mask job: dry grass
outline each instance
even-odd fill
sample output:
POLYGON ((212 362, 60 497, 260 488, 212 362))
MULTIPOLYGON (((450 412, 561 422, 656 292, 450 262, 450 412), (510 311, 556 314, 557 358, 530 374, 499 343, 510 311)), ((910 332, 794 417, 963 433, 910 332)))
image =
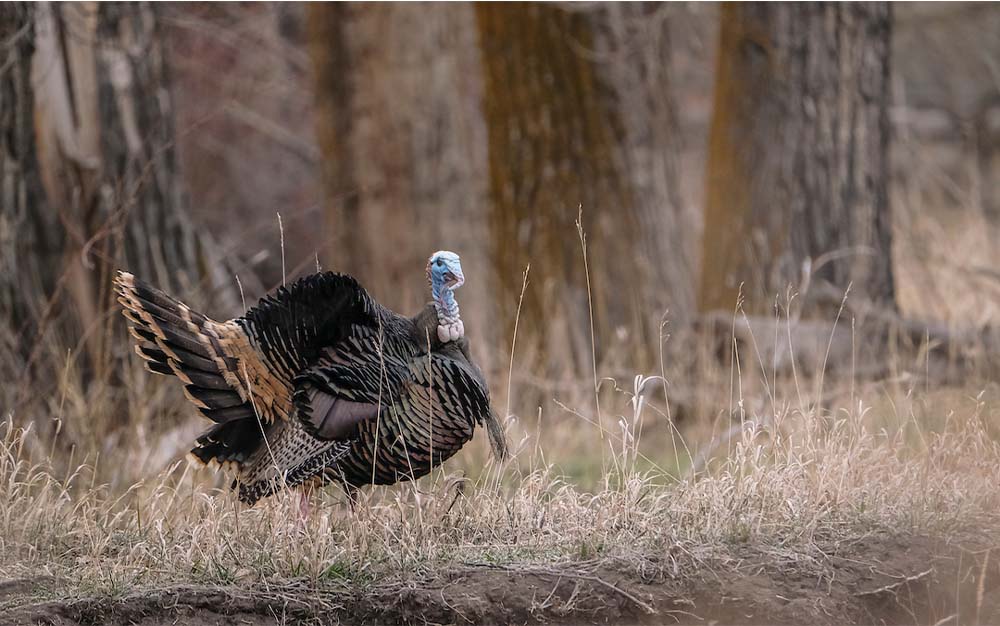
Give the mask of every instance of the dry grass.
MULTIPOLYGON (((207 473, 174 465, 131 483, 102 484, 107 475, 138 476, 156 456, 157 439, 147 438, 144 454, 113 449, 78 466, 37 453, 53 445, 29 429, 18 429, 9 417, 0 432, 0 579, 48 576, 67 582, 77 592, 116 596, 136 589, 187 583, 263 586, 299 582, 353 586, 404 580, 468 562, 516 566, 606 562, 630 569, 659 568, 676 577, 702 575, 698 565, 724 562, 735 546, 749 547, 764 557, 813 569, 823 567, 824 553, 873 533, 946 535, 960 531, 998 529, 1000 462, 994 394, 916 393, 886 385, 846 395, 851 404, 839 407, 801 400, 808 381, 787 378, 767 381, 767 393, 740 405, 765 407, 764 411, 745 410, 736 421, 703 422, 680 433, 649 395, 661 388, 660 378, 600 394, 607 430, 599 437, 593 397, 585 385, 557 403, 568 416, 538 414, 538 420, 510 420, 509 431, 517 446, 516 460, 502 469, 489 464, 481 440, 457 462, 416 484, 367 492, 353 512, 330 490, 305 524, 297 519, 297 497, 289 494, 248 509, 207 479, 207 473), (692 475, 689 458, 708 451, 706 468, 692 475), (559 469, 563 462, 583 458, 574 480, 559 469), (469 480, 454 470, 468 465, 469 480), (718 435, 735 423, 728 439, 718 435)), ((95 407, 67 392, 59 404, 64 422, 81 420, 95 407)), ((177 399, 156 391, 165 406, 177 399)))

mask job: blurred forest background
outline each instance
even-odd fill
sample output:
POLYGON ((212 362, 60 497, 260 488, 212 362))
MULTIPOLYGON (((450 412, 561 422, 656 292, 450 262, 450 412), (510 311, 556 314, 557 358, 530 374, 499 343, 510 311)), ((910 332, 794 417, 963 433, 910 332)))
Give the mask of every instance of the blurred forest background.
POLYGON ((964 384, 993 378, 1000 286, 1000 4, 751 4, 150 4, 82 3, 0 4, 0 371, 4 414, 47 434, 64 457, 127 448, 134 472, 157 471, 182 454, 203 424, 175 389, 147 376, 134 362, 109 284, 113 270, 124 267, 219 319, 234 316, 270 289, 319 267, 352 273, 386 306, 412 312, 428 297, 422 268, 435 249, 458 251, 468 280, 458 295, 476 356, 491 380, 497 405, 558 454, 597 449, 571 446, 581 421, 573 410, 607 377, 626 387, 636 373, 665 374, 670 388, 654 400, 665 418, 649 430, 716 433, 739 413, 756 411, 732 395, 731 371, 762 370, 765 387, 785 370, 812 377, 840 369, 852 380, 878 385, 964 384))

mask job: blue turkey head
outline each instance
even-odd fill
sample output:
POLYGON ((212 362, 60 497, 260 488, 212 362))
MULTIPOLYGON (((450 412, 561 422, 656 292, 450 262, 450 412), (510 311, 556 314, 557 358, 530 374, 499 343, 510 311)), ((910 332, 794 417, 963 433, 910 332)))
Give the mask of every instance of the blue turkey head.
POLYGON ((427 273, 431 286, 432 296, 438 319, 437 334, 438 338, 443 344, 460 339, 464 336, 464 324, 460 318, 459 307, 453 292, 464 283, 464 276, 458 255, 449 251, 438 251, 430 257, 427 267, 427 273))
POLYGON ((444 290, 454 291, 465 283, 459 256, 453 252, 447 251, 438 251, 430 257, 427 267, 427 273, 432 289, 432 293, 436 299, 442 295, 444 290))

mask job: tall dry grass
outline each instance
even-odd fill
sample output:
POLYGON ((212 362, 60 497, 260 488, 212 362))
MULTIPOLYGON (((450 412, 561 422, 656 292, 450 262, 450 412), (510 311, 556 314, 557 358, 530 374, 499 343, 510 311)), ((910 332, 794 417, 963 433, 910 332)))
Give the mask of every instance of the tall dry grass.
MULTIPOLYGON (((131 439, 145 450, 106 449, 71 461, 43 454, 54 445, 7 417, 0 432, 0 578, 55 577, 80 592, 116 595, 130 590, 181 583, 359 585, 425 575, 465 563, 517 565, 601 562, 682 578, 727 560, 735 544, 763 556, 818 571, 831 549, 873 533, 943 535, 971 529, 997 529, 1000 504, 999 394, 992 388, 974 394, 927 392, 885 384, 873 387, 830 375, 823 385, 851 389, 840 404, 805 390, 823 388, 797 375, 773 377, 761 366, 759 391, 752 391, 753 367, 742 367, 734 384, 736 410, 694 426, 679 426, 668 418, 661 394, 673 375, 635 378, 629 386, 605 379, 598 394, 604 430, 590 385, 560 393, 536 413, 510 419, 507 428, 516 448, 513 461, 502 467, 492 464, 480 440, 451 464, 414 484, 365 491, 353 511, 332 489, 324 494, 307 520, 299 520, 297 496, 288 493, 247 509, 205 472, 173 463, 156 470, 160 439, 131 439)), ((155 421, 178 399, 158 385, 136 377, 133 401, 155 421)), ((77 421, 96 409, 67 389, 54 417, 77 421)), ((716 406, 728 405, 726 378, 716 377, 716 406)), ((178 434, 178 449, 188 441, 178 434)))

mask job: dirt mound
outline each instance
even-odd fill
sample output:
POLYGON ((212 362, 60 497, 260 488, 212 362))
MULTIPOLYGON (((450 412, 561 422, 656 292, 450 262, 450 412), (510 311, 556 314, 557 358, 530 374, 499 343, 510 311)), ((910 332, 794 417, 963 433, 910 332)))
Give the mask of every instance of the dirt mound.
POLYGON ((130 624, 157 626, 170 624, 245 625, 284 623, 481 623, 486 624, 559 623, 798 624, 869 623, 873 624, 1000 623, 1000 557, 992 558, 984 540, 956 545, 922 538, 892 539, 871 537, 821 554, 814 562, 803 563, 801 557, 783 561, 780 551, 765 554, 734 546, 729 559, 708 563, 694 576, 676 569, 678 561, 667 555, 652 555, 640 564, 576 563, 553 567, 468 564, 423 580, 361 587, 346 585, 252 588, 185 586, 151 590, 118 598, 91 598, 36 602, 39 581, 20 580, 0 584, 0 607, 11 607, 0 620, 4 624, 130 624))

